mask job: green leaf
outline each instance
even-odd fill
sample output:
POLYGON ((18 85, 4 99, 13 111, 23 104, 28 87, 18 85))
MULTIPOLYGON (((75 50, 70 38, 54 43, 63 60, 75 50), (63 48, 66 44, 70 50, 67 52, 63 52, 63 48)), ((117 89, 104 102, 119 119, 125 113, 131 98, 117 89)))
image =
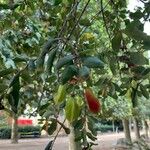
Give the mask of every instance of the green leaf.
POLYGON ((28 58, 24 56, 18 55, 14 57, 13 60, 14 61, 17 63, 18 62, 27 62, 28 60, 28 58))
POLYGON ((48 130, 47 131, 49 135, 51 135, 56 131, 57 127, 57 123, 56 119, 52 119, 50 120, 51 122, 48 126, 48 130))
POLYGON ((145 15, 139 10, 135 11, 137 12, 130 12, 130 14, 129 14, 131 19, 135 20, 139 20, 145 15))
POLYGON ((142 73, 143 76, 149 75, 150 73, 150 68, 146 68, 142 73))
POLYGON ((36 67, 35 63, 33 59, 30 59, 28 63, 28 68, 30 71, 34 71, 36 68, 36 67))
POLYGON ((90 69, 88 67, 84 66, 80 68, 79 71, 79 77, 82 79, 87 79, 89 77, 90 73, 90 69))
POLYGON ((44 63, 45 59, 45 56, 42 56, 38 58, 36 62, 36 66, 38 70, 39 69, 43 68, 44 63))
POLYGON ((130 53, 130 59, 131 63, 138 65, 146 65, 147 64, 148 65, 149 64, 149 60, 145 57, 144 57, 142 53, 138 52, 134 52, 130 53))
POLYGON ((32 83, 33 80, 30 74, 29 75, 29 71, 25 70, 21 73, 21 77, 25 82, 32 83))
POLYGON ((68 83, 66 82, 68 81, 75 75, 77 75, 77 71, 78 71, 76 66, 72 65, 68 66, 64 69, 64 70, 62 74, 61 79, 62 84, 68 83))
POLYGON ((11 90, 8 97, 8 101, 11 106, 11 107, 15 114, 16 113, 18 112, 19 97, 20 84, 19 77, 20 79, 20 74, 19 73, 15 76, 14 77, 11 82, 9 87, 11 90))
POLYGON ((59 60, 56 65, 56 68, 59 69, 65 65, 70 64, 74 63, 73 62, 73 55, 68 55, 64 57, 59 60))
POLYGON ((79 116, 80 112, 80 108, 75 100, 71 97, 67 99, 65 109, 65 114, 68 121, 71 122, 75 121, 79 116))
POLYGON ((0 94, 2 91, 3 93, 6 88, 7 90, 7 85, 3 84, 0 84, 0 94))
POLYGON ((149 99, 149 93, 144 85, 141 84, 140 87, 140 89, 143 95, 146 99, 149 99))
POLYGON ((112 40, 112 47, 114 51, 119 51, 121 45, 122 35, 120 31, 117 31, 117 34, 115 34, 113 39, 112 40))
POLYGON ((111 71, 113 75, 116 75, 117 73, 118 68, 117 63, 117 59, 116 61, 115 57, 111 57, 109 61, 109 66, 111 71))
POLYGON ((146 68, 142 66, 139 66, 131 68, 131 71, 135 73, 136 74, 141 74, 141 76, 143 72, 144 74, 145 69, 146 68))
POLYGON ((90 116, 88 118, 88 122, 87 123, 89 131, 95 136, 97 136, 97 133, 94 127, 95 127, 95 121, 94 117, 90 116))
POLYGON ((82 141, 80 140, 84 138, 84 134, 82 130, 76 134, 75 135, 75 142, 82 141))
POLYGON ((80 119, 73 123, 74 128, 78 130, 81 130, 83 128, 85 121, 82 117, 81 119, 80 119))
POLYGON ((86 133, 86 134, 90 140, 91 139, 93 141, 97 140, 98 139, 89 132, 86 133))
POLYGON ((62 0, 54 0, 54 6, 56 6, 62 3, 62 0))
POLYGON ((66 96, 66 85, 59 85, 57 93, 54 98, 55 103, 58 104, 59 104, 64 101, 64 100, 66 96))
POLYGON ((7 75, 15 72, 17 70, 13 69, 10 68, 10 69, 1 70, 0 73, 0 77, 3 77, 7 75))
POLYGON ((81 25, 87 27, 91 25, 91 23, 89 19, 85 18, 86 19, 81 19, 79 23, 81 25))
POLYGON ((88 57, 87 57, 83 59, 83 64, 88 67, 91 68, 97 68, 104 67, 104 64, 98 57, 92 56, 88 57))
POLYGON ((47 62, 46 71, 46 72, 50 74, 51 72, 51 71, 53 64, 56 54, 57 50, 55 49, 53 50, 49 53, 49 54, 47 62))

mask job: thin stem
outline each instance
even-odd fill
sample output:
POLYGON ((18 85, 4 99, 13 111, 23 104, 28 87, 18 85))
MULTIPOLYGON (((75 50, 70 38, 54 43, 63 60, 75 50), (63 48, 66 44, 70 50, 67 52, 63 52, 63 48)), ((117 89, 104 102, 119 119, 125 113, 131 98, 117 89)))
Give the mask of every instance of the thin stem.
POLYGON ((64 31, 66 27, 67 23, 67 21, 68 21, 70 16, 71 16, 73 12, 77 7, 79 5, 80 1, 77 1, 74 5, 70 12, 69 13, 66 17, 64 21, 60 31, 58 35, 59 38, 64 31))
POLYGON ((53 147, 55 142, 57 138, 59 133, 63 127, 64 124, 66 120, 65 118, 62 124, 58 130, 53 140, 52 146, 50 147, 53 147))
MULTIPOLYGON (((109 0, 104 7, 95 14, 92 18, 90 22, 91 24, 95 21, 96 17, 102 13, 102 11, 104 11, 107 7, 111 0, 109 0)), ((80 35, 81 36, 85 31, 88 27, 87 25, 87 27, 83 27, 80 35)))
POLYGON ((103 6, 103 0, 100 0, 101 8, 102 12, 101 10, 102 14, 104 25, 106 29, 107 34, 111 42, 111 37, 109 31, 105 17, 103 6))
POLYGON ((67 39, 69 40, 72 35, 72 34, 74 31, 80 20, 86 10, 87 7, 90 1, 91 0, 88 0, 88 1, 82 11, 79 17, 76 21, 67 39))

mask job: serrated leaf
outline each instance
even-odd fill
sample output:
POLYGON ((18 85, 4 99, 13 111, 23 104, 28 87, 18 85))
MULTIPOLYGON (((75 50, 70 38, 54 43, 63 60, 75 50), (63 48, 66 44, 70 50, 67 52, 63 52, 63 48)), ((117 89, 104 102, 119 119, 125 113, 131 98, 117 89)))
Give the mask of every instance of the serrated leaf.
POLYGON ((66 82, 69 81, 73 76, 77 75, 77 73, 78 71, 76 66, 72 65, 68 66, 64 69, 64 70, 62 74, 61 79, 62 84, 68 83, 66 82))
POLYGON ((133 64, 140 65, 144 65, 149 64, 149 60, 145 57, 144 57, 142 53, 138 52, 134 52, 130 53, 130 60, 133 64))
POLYGON ((117 34, 115 34, 113 39, 112 40, 112 47, 114 51, 119 51, 121 44, 122 35, 121 32, 117 31, 117 34))
POLYGON ((77 103, 74 99, 70 97, 71 98, 67 99, 66 103, 65 112, 66 117, 69 122, 72 122, 78 118, 80 113, 80 108, 77 103))
POLYGON ((88 67, 91 68, 99 68, 104 67, 104 63, 97 57, 93 56, 89 56, 91 57, 87 57, 83 59, 83 64, 88 67))
POLYGON ((149 93, 146 88, 145 86, 141 85, 140 84, 140 89, 142 93, 143 96, 147 99, 149 99, 149 93))
POLYGON ((83 79, 87 79, 89 77, 90 73, 90 69, 88 67, 84 66, 80 68, 79 71, 79 77, 83 79))
POLYGON ((65 65, 70 64, 74 63, 73 62, 73 55, 68 55, 64 57, 59 60, 56 65, 56 68, 59 69, 65 65))
POLYGON ((49 54, 47 62, 46 71, 47 73, 51 73, 51 71, 53 64, 56 54, 57 50, 55 49, 53 50, 52 50, 49 54))

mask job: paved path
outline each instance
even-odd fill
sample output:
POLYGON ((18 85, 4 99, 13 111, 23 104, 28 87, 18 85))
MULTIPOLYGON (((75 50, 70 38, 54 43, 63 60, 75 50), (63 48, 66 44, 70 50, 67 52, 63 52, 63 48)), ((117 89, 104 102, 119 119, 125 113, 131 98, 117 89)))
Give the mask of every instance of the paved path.
MULTIPOLYGON (((44 150, 45 146, 46 146, 50 139, 46 138, 38 138, 36 139, 23 139, 19 140, 19 144, 10 144, 10 140, 0 140, 0 150, 44 150)), ((123 133, 115 133, 113 134, 107 134, 99 135, 97 140, 98 146, 94 147, 94 149, 92 150, 111 150, 113 145, 115 144, 116 140, 123 137, 124 136, 123 133)), ((68 150, 68 138, 66 137, 58 137, 54 146, 54 150, 68 150)))

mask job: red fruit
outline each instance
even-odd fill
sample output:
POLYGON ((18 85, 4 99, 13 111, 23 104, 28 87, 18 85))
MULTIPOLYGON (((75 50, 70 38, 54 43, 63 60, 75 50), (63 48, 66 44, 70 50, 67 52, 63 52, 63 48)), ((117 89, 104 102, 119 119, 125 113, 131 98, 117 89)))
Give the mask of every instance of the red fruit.
POLYGON ((87 102, 89 109, 92 113, 98 113, 100 110, 100 106, 101 108, 99 100, 95 97, 91 89, 90 88, 86 88, 88 89, 85 89, 85 93, 83 94, 85 94, 85 98, 87 102))

